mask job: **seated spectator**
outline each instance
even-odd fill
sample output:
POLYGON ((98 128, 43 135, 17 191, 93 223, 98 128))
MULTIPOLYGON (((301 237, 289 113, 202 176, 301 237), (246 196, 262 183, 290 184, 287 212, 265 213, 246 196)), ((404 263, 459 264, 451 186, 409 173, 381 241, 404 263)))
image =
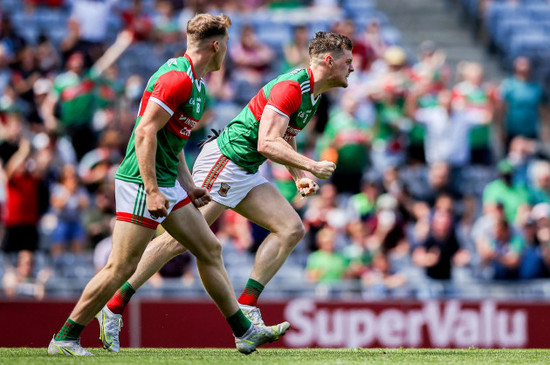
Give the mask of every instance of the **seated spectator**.
POLYGON ((425 40, 419 45, 418 61, 412 67, 412 78, 415 83, 425 83, 428 95, 435 95, 440 91, 445 89, 448 87, 452 77, 452 69, 446 62, 447 57, 444 51, 438 48, 435 42, 429 40, 425 40))
POLYGON ((229 49, 231 60, 234 64, 233 73, 233 78, 237 84, 236 102, 241 103, 246 103, 249 99, 255 95, 265 80, 267 71, 270 71, 270 66, 276 55, 271 48, 257 39, 254 28, 250 25, 244 25, 241 30, 241 35, 238 41, 233 45, 229 49))
POLYGON ((535 205, 541 203, 546 203, 550 204, 550 163, 547 161, 538 161, 533 164, 531 168, 532 176, 532 183, 533 187, 530 190, 530 196, 529 201, 531 205, 535 205))
POLYGON ((26 250, 21 250, 17 256, 17 263, 15 268, 9 268, 4 275, 2 279, 2 284, 4 293, 8 298, 23 297, 30 297, 39 300, 43 299, 45 295, 45 288, 44 286, 51 276, 52 272, 50 268, 42 268, 39 272, 35 272, 34 263, 34 256, 33 252, 26 250))
POLYGON ((330 228, 323 228, 316 234, 316 241, 318 246, 318 250, 310 254, 307 261, 306 270, 306 275, 308 280, 314 283, 335 283, 347 277, 347 273, 349 264, 343 255, 335 251, 335 244, 336 232, 330 228))
POLYGON ((399 213, 397 200, 392 196, 388 194, 383 194, 378 197, 376 204, 377 210, 376 214, 367 220, 366 225, 366 247, 372 252, 381 251, 385 254, 397 259, 407 256, 409 253, 409 242, 405 234, 405 223, 399 213))
POLYGON ((418 266, 425 268, 427 276, 432 279, 439 280, 451 280, 451 270, 453 266, 464 266, 469 262, 470 256, 468 251, 461 249, 455 233, 455 228, 452 215, 449 211, 442 209, 436 209, 432 219, 428 236, 413 252, 412 257, 413 262, 418 266))
POLYGON ((523 206, 527 206, 528 202, 528 191, 523 187, 517 184, 513 184, 513 178, 514 168, 507 160, 503 160, 496 166, 499 173, 499 178, 489 183, 485 188, 483 192, 483 205, 502 203, 504 207, 507 222, 516 222, 518 210, 523 206))
POLYGON ((362 276, 362 283, 365 288, 374 288, 374 290, 381 294, 385 294, 389 290, 400 287, 406 284, 407 280, 406 276, 396 270, 392 265, 387 254, 380 252, 378 252, 373 255, 372 262, 369 268, 362 276))
POLYGON ((114 189, 114 185, 112 182, 99 185, 93 194, 93 199, 89 208, 83 213, 83 221, 88 239, 92 247, 93 247, 105 238, 111 236, 111 221, 116 214, 115 210, 114 189))
POLYGON ((380 184, 375 181, 363 180, 361 184, 361 192, 355 194, 350 198, 348 211, 353 218, 358 220, 365 221, 375 213, 376 201, 380 193, 380 184))
POLYGON ((80 184, 74 165, 65 165, 58 182, 52 187, 51 196, 51 202, 52 212, 57 220, 57 224, 52 234, 52 244, 50 248, 51 253, 55 258, 69 249, 71 251, 75 253, 81 253, 84 249, 86 242, 86 234, 83 224, 83 212, 89 207, 89 197, 86 191, 80 184))
POLYGON ((477 246, 477 251, 481 261, 481 265, 492 269, 491 278, 497 280, 510 280, 518 278, 518 271, 525 245, 523 238, 512 229, 506 219, 500 219, 494 226, 493 232, 488 239, 480 241, 477 246))
POLYGON ((297 68, 307 68, 309 64, 309 52, 308 41, 309 43, 308 29, 306 25, 297 25, 293 31, 293 38, 290 43, 284 46, 283 50, 284 52, 285 62, 283 66, 283 73, 297 68))
POLYGON ((537 223, 534 219, 530 217, 525 222, 523 226, 523 235, 526 247, 525 248, 521 260, 519 268, 519 279, 533 279, 547 277, 548 275, 548 269, 544 261, 544 254, 537 232, 537 223))

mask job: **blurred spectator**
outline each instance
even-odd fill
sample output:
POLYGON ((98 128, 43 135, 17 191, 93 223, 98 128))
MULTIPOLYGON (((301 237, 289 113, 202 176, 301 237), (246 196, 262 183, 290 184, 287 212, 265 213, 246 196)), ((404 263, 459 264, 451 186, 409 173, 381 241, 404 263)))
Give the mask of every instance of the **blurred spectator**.
POLYGON ((237 84, 237 92, 236 94, 237 102, 243 104, 255 94, 265 80, 267 72, 270 72, 270 66, 276 55, 269 46, 260 42, 257 38, 254 28, 250 25, 244 25, 241 30, 241 35, 238 41, 233 44, 229 49, 231 59, 234 64, 233 72, 233 78, 237 84))
POLYGON ((497 280, 509 280, 518 278, 518 269, 525 246, 525 242, 521 236, 513 231, 506 219, 500 219, 494 226, 493 232, 489 238, 478 243, 477 250, 482 265, 491 269, 491 274, 490 278, 497 280))
POLYGON ((357 68, 362 71, 369 71, 372 63, 380 55, 375 52, 385 50, 385 45, 380 35, 378 26, 376 20, 372 20, 366 28, 366 32, 364 37, 357 36, 355 22, 351 19, 346 19, 336 24, 334 31, 337 33, 346 35, 353 41, 353 48, 352 52, 354 60, 354 65, 357 65, 357 68))
POLYGON ((375 213, 376 205, 376 201, 381 191, 379 182, 364 179, 361 183, 361 191, 350 198, 349 203, 349 208, 348 210, 353 219, 359 220, 364 222, 375 213))
POLYGON ((88 209, 87 208, 83 215, 83 221, 87 235, 87 238, 91 245, 93 247, 106 237, 110 236, 112 227, 112 220, 115 215, 114 186, 111 182, 98 186, 92 197, 91 203, 88 209))
POLYGON ((500 86, 500 90, 502 101, 502 107, 505 111, 505 138, 507 147, 513 137, 520 135, 532 139, 537 139, 540 132, 541 107, 547 98, 543 90, 539 84, 531 79, 531 64, 529 59, 525 57, 519 57, 514 60, 514 75, 502 81, 500 86))
POLYGON ((412 252, 412 261, 418 266, 425 268, 427 276, 432 279, 441 280, 451 280, 451 268, 454 266, 464 266, 469 262, 470 258, 469 252, 461 248, 456 236, 454 223, 452 214, 444 209, 436 209, 433 216, 429 233, 425 240, 412 252))
POLYGON ((493 102, 495 97, 492 94, 494 90, 490 85, 484 84, 484 71, 482 65, 474 62, 463 62, 458 66, 459 74, 461 81, 453 87, 452 91, 453 103, 455 107, 463 110, 467 113, 470 111, 482 113, 486 118, 485 123, 472 126, 469 135, 469 144, 471 152, 471 163, 475 164, 490 165, 492 161, 492 151, 490 145, 491 141, 492 129, 490 122, 493 118, 494 114, 494 109, 493 102))
POLYGON ((394 268, 391 263, 387 254, 382 252, 378 252, 373 255, 371 267, 362 276, 362 284, 368 288, 372 288, 380 294, 384 294, 389 290, 403 286, 407 281, 407 277, 394 268))
POLYGON ((507 222, 516 222, 518 210, 523 206, 527 205, 529 196, 527 191, 524 187, 517 184, 513 184, 513 176, 514 168, 507 160, 503 160, 498 163, 497 167, 499 175, 499 178, 487 184, 483 192, 483 203, 484 207, 491 204, 501 203, 504 208, 507 222))
POLYGON ((65 165, 63 169, 58 183, 52 187, 51 196, 51 200, 52 214, 55 216, 57 224, 52 234, 52 243, 50 249, 51 254, 56 257, 67 251, 78 253, 83 252, 86 242, 86 233, 82 221, 83 212, 89 207, 89 197, 86 191, 80 184, 76 173, 76 169, 74 165, 65 165))
POLYGON ((155 274, 148 280, 148 283, 155 287, 160 287, 164 284, 166 279, 172 280, 179 279, 184 285, 189 286, 195 281, 194 258, 188 251, 173 258, 169 261, 155 274))
POLYGON ((387 165, 397 165, 405 162, 406 130, 410 128, 410 123, 404 115, 404 107, 410 81, 410 76, 407 64, 407 57, 405 52, 400 46, 392 46, 385 50, 383 60, 387 70, 381 72, 370 84, 367 94, 374 104, 377 118, 373 133, 372 152, 372 158, 374 166, 378 171, 382 171, 387 165))
POLYGON ((18 61, 14 66, 11 82, 18 97, 25 102, 26 110, 25 116, 28 116, 34 102, 34 98, 33 87, 36 81, 42 76, 38 65, 38 61, 35 48, 30 46, 26 46, 20 50, 18 54, 18 61))
POLYGON ((469 133, 472 127, 477 125, 489 123, 491 119, 491 115, 486 110, 466 109, 459 110, 453 105, 452 94, 450 90, 442 90, 437 95, 437 105, 432 107, 417 109, 419 93, 411 92, 407 101, 407 111, 408 115, 418 122, 426 126, 426 134, 424 143, 426 161, 430 164, 437 162, 445 162, 454 167, 462 167, 470 162, 469 133))
POLYGON ((107 228, 109 233, 96 244, 93 251, 93 261, 94 269, 96 273, 100 271, 107 264, 109 256, 112 250, 113 241, 112 238, 112 232, 116 220, 116 216, 112 215, 107 221, 107 228))
POLYGON ((450 67, 446 62, 446 55, 444 51, 438 48, 434 41, 426 40, 420 44, 419 49, 418 62, 415 63, 412 68, 412 78, 416 84, 417 83, 425 85, 426 90, 429 95, 435 95, 440 91, 448 88, 452 77, 452 71, 450 67))
POLYGON ((16 57, 18 53, 27 43, 21 35, 17 34, 13 26, 11 19, 9 15, 3 12, 0 22, 0 44, 3 48, 3 56, 8 64, 16 61, 16 57))
POLYGON ((82 180, 83 185, 87 187, 89 191, 94 191, 101 185, 110 181, 114 175, 115 168, 122 158, 120 151, 121 147, 121 142, 118 130, 107 129, 100 135, 98 147, 90 151, 83 156, 78 167, 78 174, 82 180))
POLYGON ((156 0, 155 7, 156 13, 153 17, 153 37, 155 41, 161 43, 161 44, 174 43, 182 39, 183 32, 179 27, 178 18, 176 15, 172 1, 168 0, 156 0))
POLYGON ((12 114, 7 122, 6 130, 2 132, 4 140, 10 142, 2 144, 2 155, 3 167, 1 172, 6 188, 6 202, 2 213, 5 230, 6 228, 3 245, 3 252, 15 252, 23 250, 34 251, 38 249, 39 239, 37 226, 40 216, 40 185, 50 163, 51 155, 47 153, 34 154, 31 143, 23 134, 23 129, 19 114, 12 114))
POLYGON ((221 221, 219 225, 220 229, 216 232, 221 242, 230 241, 238 251, 245 251, 253 244, 253 240, 250 221, 239 214, 232 210, 226 210, 219 220, 221 221))
MULTIPOLYGON (((372 61, 383 57, 385 51, 389 46, 382 36, 381 31, 381 27, 380 22, 377 18, 373 18, 368 20, 363 33, 363 41, 366 46, 372 53, 372 58, 368 61, 372 61)), ((370 69, 370 64, 366 63, 364 69, 366 70, 370 69)))
POLYGON ((286 44, 283 49, 285 58, 285 62, 283 66, 283 72, 286 72, 296 68, 306 68, 309 64, 309 42, 308 29, 306 25, 299 25, 293 28, 293 38, 290 43, 286 44))
POLYGON ((333 228, 339 228, 343 229, 347 223, 345 211, 340 206, 340 201, 336 187, 330 183, 325 183, 320 188, 318 194, 308 198, 307 207, 304 213, 303 221, 309 231, 308 238, 308 248, 311 252, 317 248, 315 240, 318 231, 323 228, 329 226, 333 228))
POLYGON ((38 42, 36 50, 36 56, 38 60, 38 64, 39 68, 43 75, 52 73, 60 67, 61 63, 61 59, 58 51, 53 44, 49 38, 45 35, 41 34, 38 38, 38 42))
POLYGON ((124 32, 119 34, 117 40, 89 70, 85 69, 83 53, 73 53, 67 61, 66 71, 55 79, 53 89, 44 102, 42 113, 46 127, 50 130, 63 129, 70 136, 79 160, 87 152, 95 147, 95 138, 91 124, 95 110, 94 97, 94 88, 98 78, 124 51, 130 45, 132 38, 130 33, 124 32), (55 114, 55 108, 58 103, 60 108, 59 121, 55 114))
POLYGON ((309 255, 307 262, 306 269, 306 275, 309 281, 316 283, 335 283, 345 278, 349 267, 348 263, 344 256, 335 251, 335 246, 336 232, 332 229, 327 227, 320 230, 316 236, 316 241, 319 249, 309 255))
POLYGON ((540 203, 545 203, 550 204, 550 162, 541 160, 533 163, 531 167, 532 179, 532 187, 530 190, 530 194, 529 203, 533 206, 540 203))
POLYGON ((369 162, 368 151, 368 147, 370 139, 370 133, 369 126, 356 118, 356 111, 360 101, 355 96, 348 94, 344 94, 340 101, 340 106, 331 111, 327 125, 323 134, 317 142, 320 153, 322 159, 330 159, 326 154, 328 149, 332 149, 336 158, 337 168, 331 179, 337 189, 341 193, 350 193, 354 194, 360 192, 360 183, 363 172, 367 169, 369 162))
POLYGON ((370 251, 375 252, 380 251, 385 254, 392 256, 392 258, 401 258, 408 255, 410 246, 404 230, 405 223, 398 211, 398 203, 394 196, 387 194, 381 194, 376 201, 377 210, 376 214, 367 220, 366 225, 366 246, 370 251))
POLYGON ((545 264, 543 248, 537 234, 537 223, 533 218, 528 218, 523 225, 523 235, 525 243, 525 248, 523 252, 519 268, 519 279, 533 279, 547 277, 548 275, 548 270, 545 264))
POLYGON ((455 200, 459 200, 462 196, 461 191, 453 183, 451 167, 446 162, 436 162, 429 166, 427 174, 427 180, 423 170, 415 171, 409 171, 403 175, 403 179, 406 185, 407 189, 415 200, 427 203, 430 207, 434 206, 437 197, 443 194, 449 195, 455 200))
POLYGON ((36 272, 34 261, 34 255, 32 251, 27 250, 23 250, 18 252, 16 265, 13 269, 10 266, 2 278, 2 284, 4 293, 8 298, 23 297, 28 297, 41 300, 45 297, 45 284, 51 276, 52 272, 50 268, 43 268, 36 272))
POLYGON ((0 95, 4 96, 12 77, 12 71, 9 67, 9 58, 5 44, 0 43, 0 95))
POLYGON ((121 12, 121 17, 123 21, 125 29, 132 32, 135 41, 146 41, 150 40, 153 27, 153 21, 150 15, 143 9, 143 0, 132 0, 130 6, 122 11, 121 12))
POLYGON ((112 13, 113 7, 117 0, 79 0, 73 1, 72 8, 71 19, 77 22, 80 47, 91 58, 92 62, 98 59, 104 51, 103 44, 107 39, 110 14, 112 13))

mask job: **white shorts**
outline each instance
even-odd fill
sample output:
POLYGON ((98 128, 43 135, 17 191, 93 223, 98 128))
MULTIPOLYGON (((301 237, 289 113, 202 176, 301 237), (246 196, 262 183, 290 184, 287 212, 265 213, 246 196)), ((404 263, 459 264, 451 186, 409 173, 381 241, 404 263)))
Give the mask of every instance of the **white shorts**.
POLYGON ((269 182, 258 172, 251 174, 239 166, 234 163, 221 153, 216 140, 205 144, 195 162, 192 175, 195 185, 206 188, 212 196, 213 200, 227 207, 232 208, 239 204, 254 187, 269 182))
MULTIPOLYGON (((139 184, 131 182, 115 179, 115 191, 116 213, 116 219, 120 221, 124 221, 137 224, 152 229, 156 229, 158 225, 162 223, 166 217, 161 217, 154 219, 150 214, 146 207, 146 196, 143 184, 139 184)), ((175 210, 180 208, 191 202, 186 192, 177 181, 174 187, 159 187, 161 193, 165 195, 169 201, 168 215, 175 210)))

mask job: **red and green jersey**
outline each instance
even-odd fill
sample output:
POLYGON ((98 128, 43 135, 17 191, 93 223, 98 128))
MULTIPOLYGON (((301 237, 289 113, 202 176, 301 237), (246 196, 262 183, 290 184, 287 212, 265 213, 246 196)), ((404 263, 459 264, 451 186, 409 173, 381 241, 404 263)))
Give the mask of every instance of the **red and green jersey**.
POLYGON ((226 127, 217 139, 217 142, 221 152, 233 162, 251 173, 255 173, 266 158, 257 150, 259 125, 261 117, 265 108, 269 108, 290 119, 283 138, 287 141, 296 136, 307 124, 316 112, 320 97, 314 98, 313 92, 314 84, 313 75, 310 68, 297 70, 281 75, 264 86, 226 127))
POLYGON ((60 121, 65 127, 84 124, 91 123, 95 109, 95 97, 94 93, 97 78, 93 69, 82 76, 70 71, 61 74, 55 79, 52 91, 59 100, 60 110, 60 121))
POLYGON ((191 59, 186 55, 182 57, 169 59, 150 79, 143 94, 135 127, 128 144, 125 158, 119 167, 115 177, 121 180, 138 183, 143 182, 141 177, 135 149, 135 129, 139 123, 147 105, 150 101, 158 104, 172 116, 164 127, 157 132, 156 171, 157 182, 159 187, 173 187, 177 176, 178 155, 184 147, 190 135, 192 128, 197 124, 203 113, 206 102, 206 89, 203 80, 196 78, 191 59))

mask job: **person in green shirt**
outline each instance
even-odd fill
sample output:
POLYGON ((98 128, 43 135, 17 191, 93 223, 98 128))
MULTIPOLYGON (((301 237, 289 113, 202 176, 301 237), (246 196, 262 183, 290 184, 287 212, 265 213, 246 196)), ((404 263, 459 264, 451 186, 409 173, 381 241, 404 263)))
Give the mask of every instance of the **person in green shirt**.
POLYGON ((529 199, 529 194, 526 188, 517 184, 512 183, 514 167, 506 160, 502 160, 497 166, 499 174, 499 178, 493 181, 486 186, 483 193, 483 205, 502 203, 504 207, 506 218, 509 222, 515 222, 518 210, 523 206, 528 205, 529 199))
POLYGON ((46 98, 41 109, 45 126, 48 130, 61 130, 70 137, 76 153, 79 159, 87 152, 94 148, 96 143, 91 124, 96 107, 96 87, 100 77, 120 56, 132 42, 133 36, 129 31, 122 31, 114 43, 87 71, 84 66, 84 55, 79 52, 73 53, 68 59, 66 65, 66 71, 56 77, 52 90, 46 98), (59 116, 54 112, 59 106, 59 116))
POLYGON ((335 251, 335 244, 336 232, 331 228, 322 228, 317 234, 317 244, 319 249, 311 254, 308 258, 306 266, 306 276, 311 282, 318 283, 335 283, 346 277, 346 274, 349 267, 349 262, 343 255, 335 251))

